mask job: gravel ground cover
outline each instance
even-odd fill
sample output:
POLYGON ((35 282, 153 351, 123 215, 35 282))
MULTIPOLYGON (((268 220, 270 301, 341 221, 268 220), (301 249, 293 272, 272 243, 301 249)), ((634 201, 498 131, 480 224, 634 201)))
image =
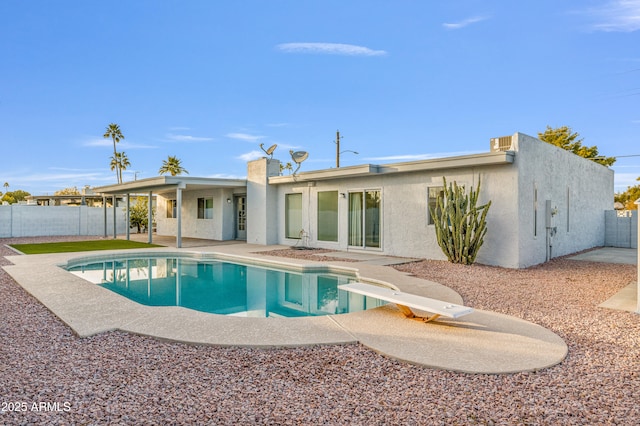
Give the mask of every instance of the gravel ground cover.
MULTIPOLYGON (((640 416, 640 315, 597 308, 598 304, 635 279, 635 267, 556 259, 542 266, 518 271, 476 265, 469 267, 428 260, 399 266, 401 270, 448 285, 458 291, 468 305, 513 315, 548 327, 564 338, 569 346, 569 355, 561 364, 541 371, 506 375, 474 375, 434 370, 393 361, 358 345, 328 346, 288 349, 220 348, 179 344, 115 331, 81 339, 0 270, 0 405, 0 424, 134 424, 138 425, 193 424, 444 424, 639 424, 640 416)), ((14 254, 0 245, 0 256, 14 254)), ((287 255, 299 257, 311 254, 298 252, 287 255)), ((26 240, 2 240, 2 244, 26 240)))

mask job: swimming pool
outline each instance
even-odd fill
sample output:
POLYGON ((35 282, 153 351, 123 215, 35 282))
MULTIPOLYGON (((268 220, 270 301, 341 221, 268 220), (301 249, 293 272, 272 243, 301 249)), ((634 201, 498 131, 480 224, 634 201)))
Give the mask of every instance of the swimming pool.
POLYGON ((303 268, 299 270, 288 269, 282 266, 267 266, 263 264, 247 264, 226 259, 185 257, 174 254, 169 255, 137 257, 132 256, 95 260, 75 260, 67 265, 66 269, 71 273, 141 304, 152 306, 177 306, 213 314, 249 317, 294 317, 339 314, 359 311, 383 305, 383 301, 346 292, 338 289, 338 285, 358 280, 355 273, 337 273, 326 267, 303 268))

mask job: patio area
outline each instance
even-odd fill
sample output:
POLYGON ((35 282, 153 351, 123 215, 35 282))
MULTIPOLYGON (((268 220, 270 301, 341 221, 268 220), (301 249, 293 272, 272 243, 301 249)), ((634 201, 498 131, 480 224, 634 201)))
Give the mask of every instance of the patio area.
MULTIPOLYGON (((473 313, 457 320, 441 318, 434 322, 428 323, 406 319, 393 305, 350 314, 295 318, 244 318, 209 314, 178 307, 153 307, 141 305, 71 274, 59 267, 72 258, 91 256, 109 256, 111 251, 5 257, 12 264, 3 267, 17 282, 70 327, 78 336, 86 337, 113 330, 120 330, 179 342, 223 346, 258 347, 289 347, 325 344, 362 344, 388 357, 423 366, 462 372, 499 374, 538 370, 560 363, 567 354, 567 346, 561 338, 544 327, 513 317, 479 309, 473 313)), ((456 292, 436 282, 416 278, 384 265, 405 263, 414 260, 356 253, 323 253, 324 256, 343 256, 350 262, 330 261, 331 265, 358 271, 360 277, 368 277, 397 286, 402 291, 437 299, 447 303, 463 304, 463 300, 456 292)), ((191 247, 178 249, 173 247, 127 251, 169 254, 195 251, 237 256, 239 260, 250 258, 277 261, 279 266, 327 263, 307 260, 277 258, 260 254, 288 247, 266 246, 237 243, 210 245, 191 239, 182 243, 191 247)))
MULTIPOLYGON (((508 374, 471 374, 423 367, 382 356, 360 344, 316 345, 293 348, 264 349, 181 344, 121 331, 109 331, 81 338, 34 298, 25 292, 4 270, 0 270, 0 323, 4 368, 0 373, 5 400, 16 401, 68 404, 68 410, 41 412, 0 412, 0 422, 7 424, 189 423, 194 424, 370 424, 372 418, 383 424, 637 424, 640 419, 640 363, 640 315, 596 306, 635 280, 635 268, 629 265, 559 259, 530 269, 517 271, 483 266, 461 267, 444 262, 426 261, 396 266, 403 274, 444 284, 462 296, 466 305, 535 323, 562 337, 569 347, 569 354, 560 364, 537 371, 508 374)), ((16 255, 4 247, 0 247, 1 256, 16 255)), ((11 266, 3 256, 0 265, 11 266)))

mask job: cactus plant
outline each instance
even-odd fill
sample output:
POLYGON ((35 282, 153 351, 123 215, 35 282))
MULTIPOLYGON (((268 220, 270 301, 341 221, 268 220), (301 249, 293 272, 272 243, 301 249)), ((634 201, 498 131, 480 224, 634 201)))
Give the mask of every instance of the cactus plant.
POLYGON ((430 213, 434 219, 437 241, 442 250, 450 262, 468 265, 474 263, 478 252, 483 243, 487 231, 486 218, 491 202, 477 207, 478 196, 480 188, 480 178, 476 189, 471 188, 467 195, 464 187, 458 185, 455 181, 447 187, 447 180, 443 177, 444 188, 443 197, 437 198, 437 207, 434 209, 430 207, 430 213))

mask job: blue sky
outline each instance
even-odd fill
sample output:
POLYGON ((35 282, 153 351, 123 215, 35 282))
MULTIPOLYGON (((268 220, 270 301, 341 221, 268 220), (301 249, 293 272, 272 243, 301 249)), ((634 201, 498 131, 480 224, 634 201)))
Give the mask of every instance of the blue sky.
MULTIPOLYGON (((289 149, 309 151, 303 170, 335 167, 335 132, 342 132, 341 149, 360 152, 342 154, 341 165, 391 162, 489 151, 489 138, 521 132, 534 136, 548 125, 555 127, 566 125, 581 134, 586 145, 598 145, 601 155, 640 155, 640 0, 571 0, 351 1, 265 1, 83 1, 1 0, 0 9, 0 181, 38 196, 71 186, 97 186, 116 183, 115 173, 108 169, 113 145, 102 136, 108 123, 119 123, 125 138, 117 148, 128 156, 132 166, 124 173, 124 181, 155 176, 167 155, 177 155, 191 176, 245 177, 247 160, 261 156, 259 145, 279 144, 274 157, 289 162, 289 149)), ((640 173, 640 157, 620 158, 614 166, 617 191, 635 183, 640 173)))

